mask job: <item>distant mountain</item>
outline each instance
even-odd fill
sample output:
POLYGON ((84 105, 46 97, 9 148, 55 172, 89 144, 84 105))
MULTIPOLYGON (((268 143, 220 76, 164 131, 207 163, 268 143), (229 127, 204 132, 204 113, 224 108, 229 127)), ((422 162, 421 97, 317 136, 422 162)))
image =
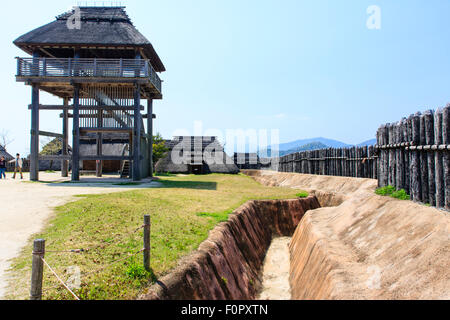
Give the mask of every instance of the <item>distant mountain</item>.
MULTIPOLYGON (((315 150, 323 149, 328 148, 342 148, 353 147, 353 145, 347 144, 343 142, 326 138, 320 137, 318 138, 304 139, 282 144, 279 145, 279 155, 282 156, 290 154, 297 152, 315 150)), ((272 152, 273 146, 263 150, 260 150, 259 155, 263 157, 272 157, 272 152)), ((376 139, 372 139, 359 144, 356 146, 368 146, 376 144, 376 139)))
MULTIPOLYGON (((284 155, 302 151, 316 150, 326 148, 338 148, 351 147, 348 144, 335 140, 320 137, 318 138, 304 139, 282 144, 279 145, 279 154, 284 155)), ((270 147, 266 150, 262 150, 258 153, 264 157, 266 156, 271 157, 273 147, 270 147)))
POLYGON ((315 138, 299 140, 293 142, 282 144, 279 145, 279 150, 281 151, 285 151, 306 145, 312 143, 317 143, 319 142, 330 148, 340 148, 349 147, 350 145, 340 141, 319 137, 320 138, 315 138))
POLYGON ((377 144, 377 140, 376 139, 373 139, 366 141, 359 144, 357 145, 361 147, 364 146, 368 146, 375 145, 377 144))
POLYGON ((307 151, 317 150, 329 148, 326 145, 320 142, 313 142, 296 148, 285 151, 280 151, 280 156, 282 156, 298 152, 307 151))

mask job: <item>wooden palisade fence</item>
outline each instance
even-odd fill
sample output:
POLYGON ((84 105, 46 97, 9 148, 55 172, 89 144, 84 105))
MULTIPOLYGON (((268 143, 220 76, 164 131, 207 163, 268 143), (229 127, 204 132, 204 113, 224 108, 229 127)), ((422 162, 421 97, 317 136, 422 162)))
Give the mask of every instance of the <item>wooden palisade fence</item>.
POLYGON ((332 148, 310 151, 300 152, 284 156, 279 159, 279 171, 284 172, 291 172, 309 174, 337 176, 368 178, 376 179, 378 174, 376 150, 374 146, 363 146, 365 147, 341 148, 332 148))
POLYGON ((436 207, 450 209, 450 138, 449 134, 450 120, 450 105, 444 108, 433 111, 429 110, 423 113, 417 113, 394 124, 387 124, 380 127, 377 133, 377 137, 379 152, 379 187, 391 185, 399 189, 405 189, 414 201, 426 203, 436 207))
POLYGON ((377 179, 380 187, 391 185, 398 189, 403 189, 411 196, 412 200, 429 204, 436 207, 450 209, 450 104, 444 108, 433 111, 429 110, 423 113, 417 113, 396 123, 382 125, 377 132, 377 145, 370 146, 334 149, 336 148, 300 152, 280 157, 278 161, 278 171, 284 172, 377 179))

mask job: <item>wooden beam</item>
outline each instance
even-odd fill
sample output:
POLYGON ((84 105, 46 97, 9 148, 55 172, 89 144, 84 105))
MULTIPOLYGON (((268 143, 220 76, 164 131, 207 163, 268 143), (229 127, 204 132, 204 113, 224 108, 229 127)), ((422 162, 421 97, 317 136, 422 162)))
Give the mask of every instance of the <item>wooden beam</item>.
POLYGON ((45 49, 41 47, 38 47, 39 49, 40 50, 45 54, 52 58, 58 58, 56 57, 49 52, 45 49))
MULTIPOLYGON (((88 105, 84 106, 79 106, 79 110, 95 110, 102 109, 106 111, 110 110, 113 111, 134 111, 135 109, 134 107, 124 106, 117 106, 97 105, 88 105)), ((71 105, 39 105, 39 110, 73 110, 75 106, 71 105)), ((145 111, 145 107, 141 105, 140 108, 141 111, 145 111)), ((32 107, 31 103, 28 107, 30 111, 32 107)))
POLYGON ((47 77, 39 76, 16 76, 16 82, 37 83, 76 83, 80 84, 85 83, 112 83, 116 84, 121 83, 138 83, 144 85, 151 82, 150 78, 138 77, 117 77, 113 78, 107 77, 67 77, 45 76, 47 77))
MULTIPOLYGON (((144 114, 143 116, 142 114, 143 119, 148 119, 148 114, 144 114)), ((153 114, 152 117, 152 119, 156 119, 157 118, 156 114, 153 114)))
POLYGON ((84 133, 95 132, 112 132, 110 133, 119 132, 131 132, 134 130, 131 128, 80 128, 80 132, 84 134, 84 133))
POLYGON ((72 157, 69 155, 40 155, 39 158, 39 160, 46 161, 67 161, 71 160, 72 157))
POLYGON ((104 155, 100 156, 95 155, 91 156, 81 156, 78 158, 82 161, 94 161, 98 160, 103 161, 109 160, 107 161, 123 161, 127 160, 129 161, 133 159, 133 157, 129 156, 112 156, 104 155))
POLYGON ((59 138, 63 139, 64 138, 63 134, 54 133, 50 132, 43 131, 39 131, 39 135, 42 136, 50 137, 59 138))

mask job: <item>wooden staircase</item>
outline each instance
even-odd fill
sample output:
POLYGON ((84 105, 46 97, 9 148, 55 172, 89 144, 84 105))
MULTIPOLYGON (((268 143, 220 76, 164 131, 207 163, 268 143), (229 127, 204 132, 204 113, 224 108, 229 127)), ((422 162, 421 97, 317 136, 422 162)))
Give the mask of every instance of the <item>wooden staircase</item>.
POLYGON ((121 171, 120 178, 129 178, 130 176, 130 161, 126 160, 124 162, 123 160, 121 171))
MULTIPOLYGON (((130 162, 129 160, 125 160, 123 161, 122 161, 120 173, 120 178, 130 178, 131 176, 131 169, 130 162)), ((122 156, 127 155, 125 154, 129 153, 129 148, 130 148, 129 144, 126 144, 123 149, 122 154, 122 156)))

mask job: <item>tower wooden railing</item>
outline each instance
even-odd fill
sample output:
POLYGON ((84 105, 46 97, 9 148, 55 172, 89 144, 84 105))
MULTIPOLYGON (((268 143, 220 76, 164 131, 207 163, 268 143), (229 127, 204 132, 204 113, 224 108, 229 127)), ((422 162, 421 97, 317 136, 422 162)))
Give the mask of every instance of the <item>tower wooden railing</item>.
POLYGON ((17 77, 67 77, 72 78, 81 77, 104 78, 148 78, 154 87, 161 93, 161 80, 149 61, 144 59, 112 59, 60 58, 23 58, 17 57, 17 77))

